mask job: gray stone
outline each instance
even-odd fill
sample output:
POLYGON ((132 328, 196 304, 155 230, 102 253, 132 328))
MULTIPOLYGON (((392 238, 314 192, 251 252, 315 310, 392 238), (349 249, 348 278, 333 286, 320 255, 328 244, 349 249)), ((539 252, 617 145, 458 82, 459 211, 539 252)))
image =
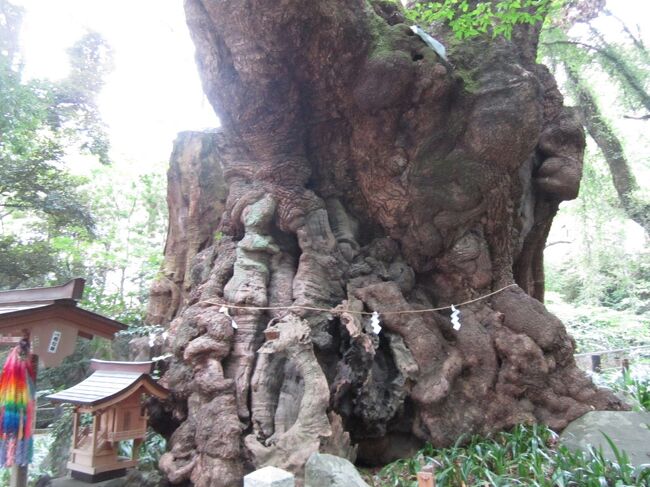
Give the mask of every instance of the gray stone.
MULTIPOLYGON (((135 469, 130 469, 127 474, 126 477, 122 479, 122 485, 117 484, 114 486, 104 486, 107 487, 168 487, 170 484, 162 475, 159 470, 142 471, 135 469)), ((114 480, 120 480, 119 478, 114 480)))
POLYGON ((52 478, 47 474, 43 475, 39 477, 34 485, 34 487, 52 487, 52 478))
POLYGON ((327 454, 313 453, 308 460, 305 467, 305 487, 370 487, 363 480, 352 463, 345 459, 332 455, 327 454))
POLYGON ((295 487, 295 479, 293 474, 278 468, 270 466, 254 471, 244 477, 244 487, 295 487))
POLYGON ((126 479, 124 478, 116 478, 118 479, 113 479, 108 481, 104 487, 125 487, 126 485, 126 479))
POLYGON ((108 487, 123 486, 125 481, 124 478, 115 479, 98 482, 90 484, 70 477, 60 477, 52 480, 51 486, 53 487, 108 487))
POLYGON ((588 446, 602 449, 604 457, 612 461, 616 461, 615 455, 604 435, 608 436, 619 451, 625 451, 631 464, 636 468, 650 464, 650 412, 612 411, 591 411, 569 424, 560 437, 560 442, 572 450, 580 450, 587 451, 588 446))
POLYGON ((143 472, 133 469, 129 469, 126 476, 114 479, 93 483, 88 483, 68 477, 57 478, 52 480, 51 487, 169 487, 169 482, 163 478, 160 472, 155 470, 143 472))

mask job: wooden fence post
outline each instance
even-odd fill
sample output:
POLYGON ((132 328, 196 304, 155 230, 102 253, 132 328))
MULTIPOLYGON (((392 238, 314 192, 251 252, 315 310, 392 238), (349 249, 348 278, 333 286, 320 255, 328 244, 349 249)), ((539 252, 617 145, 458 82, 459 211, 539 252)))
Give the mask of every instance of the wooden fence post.
POLYGON ((625 374, 629 372, 630 367, 630 363, 628 358, 626 358, 622 360, 622 370, 623 374, 625 374))
POLYGON ((591 356, 592 366, 592 371, 597 373, 601 372, 601 356, 598 354, 596 354, 591 356))
POLYGON ((433 465, 428 465, 423 467, 417 474, 418 487, 435 487, 436 484, 435 479, 435 473, 433 465))

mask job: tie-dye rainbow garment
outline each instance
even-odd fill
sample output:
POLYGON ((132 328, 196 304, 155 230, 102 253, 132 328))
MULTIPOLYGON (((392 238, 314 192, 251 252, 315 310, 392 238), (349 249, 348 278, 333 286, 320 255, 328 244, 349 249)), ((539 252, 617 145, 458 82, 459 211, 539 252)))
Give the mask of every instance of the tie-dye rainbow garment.
POLYGON ((6 467, 14 465, 25 466, 32 462, 33 452, 33 444, 32 429, 35 410, 35 377, 30 354, 21 357, 20 347, 15 347, 10 353, 2 370, 2 375, 0 379, 0 467, 6 467))

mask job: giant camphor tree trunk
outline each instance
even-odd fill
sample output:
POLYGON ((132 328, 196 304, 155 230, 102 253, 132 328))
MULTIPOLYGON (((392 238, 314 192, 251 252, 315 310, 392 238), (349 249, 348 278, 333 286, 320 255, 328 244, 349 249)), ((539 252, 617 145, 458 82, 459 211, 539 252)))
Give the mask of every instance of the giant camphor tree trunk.
MULTIPOLYGON (((459 43, 441 29, 435 35, 449 46, 449 63, 445 63, 407 26, 393 2, 356 0, 248 0, 186 0, 186 11, 205 91, 224 124, 220 131, 202 136, 213 158, 200 155, 205 171, 218 159, 229 192, 224 205, 213 205, 221 220, 208 219, 202 229, 199 208, 210 208, 210 193, 203 190, 176 199, 170 186, 170 200, 186 218, 173 220, 167 247, 168 277, 156 286, 152 307, 160 322, 170 321, 174 357, 165 379, 174 392, 173 414, 180 423, 160 464, 171 481, 202 486, 238 486, 245 471, 271 463, 300 473, 309 455, 318 449, 369 464, 383 463, 427 441, 446 446, 465 433, 485 433, 523 422, 544 422, 557 429, 592 408, 622 408, 614 396, 597 388, 574 366, 572 341, 561 322, 544 309, 542 253, 546 236, 560 201, 577 196, 585 140, 579 123, 566 107, 548 70, 535 63, 536 29, 520 28, 511 42, 498 38, 459 43), (497 292, 460 308, 461 329, 452 328, 449 310, 418 312, 479 298, 497 292), (375 334, 367 313, 379 311, 382 330, 375 334), (220 308, 226 304, 238 328, 220 308)), ((202 189, 200 172, 192 164, 185 176, 169 175, 174 184, 202 189)))

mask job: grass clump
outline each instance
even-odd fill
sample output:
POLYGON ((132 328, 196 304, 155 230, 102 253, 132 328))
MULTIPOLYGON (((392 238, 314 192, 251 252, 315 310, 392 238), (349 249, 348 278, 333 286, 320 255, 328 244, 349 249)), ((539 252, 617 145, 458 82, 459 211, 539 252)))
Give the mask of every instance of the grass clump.
POLYGON ((396 461, 373 473, 365 472, 365 480, 372 486, 417 487, 416 473, 425 465, 434 464, 436 468, 436 482, 439 487, 517 486, 562 487, 567 486, 594 487, 617 486, 648 486, 650 481, 650 469, 635 473, 625 453, 617 450, 614 444, 607 439, 616 457, 616 462, 608 461, 600 450, 591 450, 587 453, 571 451, 558 443, 558 435, 543 425, 519 425, 509 432, 498 433, 488 438, 475 436, 464 442, 462 438, 451 448, 436 449, 428 445, 411 458, 396 461))
POLYGON ((614 388, 626 394, 633 399, 632 403, 633 409, 641 411, 650 411, 650 377, 634 377, 629 371, 625 371, 617 382, 614 383, 614 388))

